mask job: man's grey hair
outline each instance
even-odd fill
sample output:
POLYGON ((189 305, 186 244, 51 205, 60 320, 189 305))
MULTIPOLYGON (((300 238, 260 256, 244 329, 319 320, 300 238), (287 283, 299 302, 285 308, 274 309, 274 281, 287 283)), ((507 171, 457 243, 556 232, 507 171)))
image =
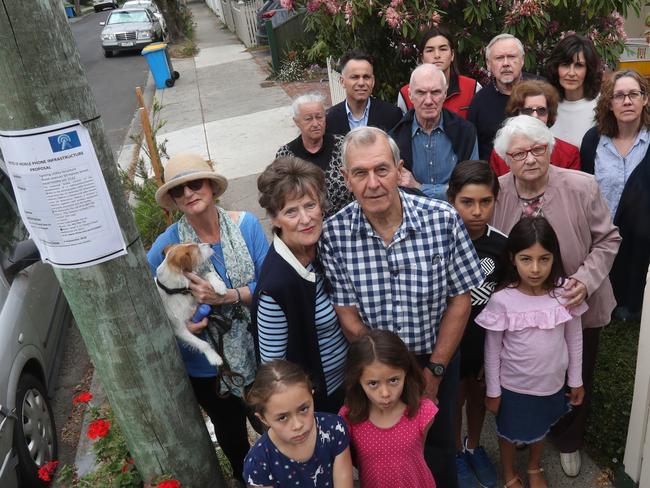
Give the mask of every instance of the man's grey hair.
POLYGON ((368 146, 374 144, 379 136, 386 138, 389 144, 395 165, 398 166, 401 159, 399 149, 395 141, 383 130, 375 127, 367 126, 358 127, 348 132, 343 141, 341 149, 344 167, 346 170, 348 167, 347 152, 349 146, 368 146))
POLYGON ((494 44, 502 40, 506 40, 511 39, 515 41, 520 51, 522 57, 525 56, 525 52, 524 47, 521 41, 517 38, 511 34, 507 33, 502 33, 492 38, 488 44, 485 49, 485 53, 486 59, 489 63, 490 58, 491 50, 494 44))
POLYGON ((546 154, 548 158, 553 150, 555 143, 555 138, 545 123, 534 117, 526 115, 521 115, 506 119, 501 129, 499 129, 494 140, 494 151, 510 166, 506 153, 511 151, 511 141, 513 137, 517 135, 526 137, 534 144, 547 144, 547 150, 546 154))
POLYGON ((436 66, 432 64, 425 63, 418 66, 411 72, 409 87, 413 84, 413 82, 415 75, 420 74, 427 76, 439 76, 442 81, 443 89, 446 93, 447 87, 447 81, 443 71, 436 66))
POLYGON ((293 117, 296 118, 300 115, 300 106, 304 104, 311 103, 320 103, 324 108, 325 97, 319 93, 313 92, 308 93, 297 97, 292 103, 292 107, 293 117))

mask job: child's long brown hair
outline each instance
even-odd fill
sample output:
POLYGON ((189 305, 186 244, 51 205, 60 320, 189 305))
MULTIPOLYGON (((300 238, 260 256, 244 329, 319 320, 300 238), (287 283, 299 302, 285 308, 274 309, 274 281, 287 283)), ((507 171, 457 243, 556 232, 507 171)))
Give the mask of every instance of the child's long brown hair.
POLYGON ((312 384, 308 376, 300 366, 285 360, 276 359, 268 363, 265 363, 259 366, 255 380, 246 396, 246 400, 256 413, 262 416, 264 415, 266 404, 271 396, 282 388, 298 384, 303 384, 311 393, 312 389, 312 384))
POLYGON ((361 386, 360 381, 364 368, 376 361, 397 369, 402 369, 405 373, 404 387, 401 399, 407 406, 407 415, 410 419, 418 412, 425 385, 421 369, 413 356, 399 337, 392 332, 375 329, 353 342, 350 346, 347 357, 345 382, 346 386, 346 404, 349 409, 348 417, 351 423, 358 423, 364 421, 368 418, 370 409, 370 402, 361 386))

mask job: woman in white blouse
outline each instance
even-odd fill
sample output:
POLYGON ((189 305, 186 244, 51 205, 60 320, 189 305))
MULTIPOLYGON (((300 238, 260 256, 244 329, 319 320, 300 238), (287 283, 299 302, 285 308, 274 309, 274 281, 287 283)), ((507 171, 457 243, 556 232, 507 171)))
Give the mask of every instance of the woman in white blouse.
POLYGON ((560 97, 556 122, 551 128, 553 135, 562 139, 579 148, 584 135, 594 124, 594 112, 600 91, 602 75, 601 61, 591 40, 583 36, 573 34, 567 36, 558 43, 551 54, 546 65, 547 80, 559 91, 560 97))

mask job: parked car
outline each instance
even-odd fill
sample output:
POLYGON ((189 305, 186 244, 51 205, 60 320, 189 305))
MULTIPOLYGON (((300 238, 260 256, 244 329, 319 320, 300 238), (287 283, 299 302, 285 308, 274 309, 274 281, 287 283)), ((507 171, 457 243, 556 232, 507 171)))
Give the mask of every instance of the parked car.
POLYGON ((290 17, 290 11, 287 9, 282 7, 279 0, 266 0, 262 7, 257 12, 257 26, 256 37, 258 45, 268 45, 268 37, 266 27, 266 21, 271 19, 274 26, 290 17))
POLYGON ((163 32, 160 23, 156 17, 149 9, 143 8, 134 8, 132 9, 118 9, 111 12, 105 22, 100 22, 104 27, 101 33, 102 46, 105 57, 112 57, 114 53, 121 51, 132 50, 140 50, 150 43, 163 40, 163 32))
POLYGON ((0 158, 0 488, 26 488, 47 486, 38 478, 37 471, 44 464, 57 458, 57 437, 49 396, 53 392, 56 369, 70 315, 66 300, 50 266, 41 262, 37 248, 29 237, 18 213, 9 179, 4 171, 4 164, 0 158))
POLYGON ((95 12, 98 12, 103 10, 107 8, 113 9, 117 9, 118 5, 117 0, 93 0, 93 5, 95 12))
POLYGON ((163 14, 156 4, 151 0, 127 0, 122 6, 122 8, 136 8, 140 7, 149 9, 156 17, 159 21, 162 28, 163 32, 166 32, 166 23, 163 14))

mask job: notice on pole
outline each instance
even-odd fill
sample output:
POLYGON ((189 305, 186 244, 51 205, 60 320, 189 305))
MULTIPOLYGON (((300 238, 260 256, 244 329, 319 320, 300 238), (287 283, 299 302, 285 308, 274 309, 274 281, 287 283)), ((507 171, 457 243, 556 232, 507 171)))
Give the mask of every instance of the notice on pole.
POLYGON ((126 247, 89 133, 79 120, 23 131, 0 131, 0 145, 22 219, 39 250, 43 261, 62 268, 78 268, 94 265, 126 254, 126 247))

